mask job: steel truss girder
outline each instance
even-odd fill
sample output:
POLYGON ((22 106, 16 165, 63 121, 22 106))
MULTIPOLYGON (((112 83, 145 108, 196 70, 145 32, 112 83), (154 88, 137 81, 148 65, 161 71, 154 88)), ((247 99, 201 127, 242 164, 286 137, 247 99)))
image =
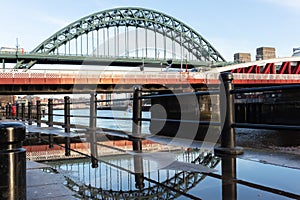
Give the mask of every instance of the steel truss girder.
POLYGON ((101 11, 82 18, 74 22, 57 32, 47 39, 33 50, 32 53, 42 53, 49 54, 54 53, 56 49, 70 41, 76 39, 80 36, 96 30, 113 27, 130 26, 151 30, 163 35, 164 35, 182 46, 199 60, 203 61, 224 62, 225 60, 215 48, 197 32, 182 22, 170 16, 160 12, 148 9, 127 7, 128 8, 118 8, 101 11))

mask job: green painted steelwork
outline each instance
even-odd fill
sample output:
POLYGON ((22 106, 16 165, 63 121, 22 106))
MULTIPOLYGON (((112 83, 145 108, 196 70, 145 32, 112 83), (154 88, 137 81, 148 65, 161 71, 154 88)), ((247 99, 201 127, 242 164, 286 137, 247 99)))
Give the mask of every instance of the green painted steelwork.
MULTIPOLYGON (((197 32, 182 22, 168 15, 154 10, 139 8, 128 7, 126 8, 116 8, 98 12, 82 18, 72 23, 54 34, 34 49, 31 53, 51 54, 55 54, 59 47, 65 45, 65 52, 66 50, 66 44, 72 40, 76 40, 76 47, 77 45, 77 39, 81 36, 87 34, 90 32, 97 31, 103 29, 103 32, 110 27, 119 27, 124 26, 128 31, 128 27, 132 27, 141 28, 155 32, 155 45, 156 43, 156 33, 160 34, 164 37, 166 37, 179 44, 190 53, 199 61, 214 62, 224 62, 225 60, 215 48, 197 32)), ((83 45, 81 37, 81 53, 83 45)), ((156 48, 155 46, 155 51, 159 51, 156 48)), ((106 34, 109 34, 108 29, 106 34)), ((70 52, 70 45, 69 47, 68 46, 70 52)), ((124 43, 128 43, 128 41, 124 43)), ((77 46, 76 51, 77 53, 77 46)))
MULTIPOLYGON (((5 63, 16 63, 16 68, 30 68, 36 64, 63 64, 80 65, 84 64, 85 65, 99 65, 104 66, 102 65, 117 66, 138 66, 145 65, 159 68, 167 66, 167 62, 163 62, 159 60, 149 58, 145 59, 139 58, 132 58, 120 57, 116 58, 110 57, 94 57, 75 55, 56 55, 50 54, 32 53, 18 54, 18 55, 11 53, 0 53, 0 59, 2 63, 4 69, 5 63)), ((209 66, 209 63, 204 61, 189 61, 188 68, 194 67, 209 66)), ((213 67, 221 66, 225 66, 230 63, 224 62, 215 62, 214 65, 210 65, 213 67)), ((180 67, 180 60, 172 60, 172 66, 176 68, 180 67)))

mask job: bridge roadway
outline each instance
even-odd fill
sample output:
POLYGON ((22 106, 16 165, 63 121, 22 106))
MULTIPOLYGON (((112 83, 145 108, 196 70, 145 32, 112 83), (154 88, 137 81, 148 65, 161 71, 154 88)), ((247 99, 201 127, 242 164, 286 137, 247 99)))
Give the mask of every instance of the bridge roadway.
MULTIPOLYGON (((90 56, 73 54, 57 54, 59 55, 49 54, 32 53, 27 52, 23 53, 7 52, 0 52, 0 61, 5 64, 6 63, 22 63, 29 64, 27 63, 42 64, 58 64, 81 65, 98 65, 103 66, 107 65, 114 66, 140 66, 147 63, 147 66, 159 66, 162 61, 162 64, 166 64, 166 60, 161 59, 157 58, 139 58, 124 56, 112 57, 114 56, 90 56)), ((295 56, 293 57, 282 57, 264 60, 260 60, 251 62, 236 64, 228 62, 212 62, 194 60, 190 60, 183 65, 188 65, 188 67, 206 66, 219 67, 221 69, 236 70, 246 68, 252 66, 263 66, 269 64, 281 65, 285 63, 300 62, 300 56, 295 56)), ((172 59, 172 67, 181 67, 182 59, 172 59)), ((295 63, 292 65, 296 65, 295 63)))
MULTIPOLYGON (((145 65, 153 67, 160 67, 160 63, 167 66, 167 62, 159 59, 151 58, 140 58, 121 56, 116 57, 110 56, 95 56, 73 55, 68 55, 60 54, 58 55, 34 53, 19 53, 17 54, 13 52, 0 52, 0 61, 3 63, 16 63, 15 68, 30 68, 37 64, 52 64, 83 65, 118 66, 138 66, 145 65)), ((199 66, 207 66, 211 64, 206 61, 188 61, 188 68, 199 66)), ((172 59, 172 66, 177 68, 181 66, 182 61, 179 59, 172 59)), ((215 62, 214 65, 222 65, 226 64, 226 62, 215 62)))

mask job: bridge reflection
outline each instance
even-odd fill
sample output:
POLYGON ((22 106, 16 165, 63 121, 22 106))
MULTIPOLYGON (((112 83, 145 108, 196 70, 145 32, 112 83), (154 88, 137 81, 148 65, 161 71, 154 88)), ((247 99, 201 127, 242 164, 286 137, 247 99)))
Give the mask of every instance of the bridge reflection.
MULTIPOLYGON (((173 199, 180 196, 195 199, 199 198, 187 193, 187 192, 195 186, 207 176, 207 174, 198 172, 191 172, 175 170, 167 170, 163 169, 159 170, 153 169, 153 162, 143 160, 142 157, 127 155, 118 156, 102 157, 99 162, 99 168, 95 169, 91 167, 90 160, 83 159, 79 160, 74 160, 50 162, 51 167, 61 173, 64 173, 67 181, 66 186, 78 194, 81 198, 96 199, 125 199, 136 198, 159 199, 173 199)), ((189 152, 177 152, 176 155, 178 160, 199 164, 214 168, 218 165, 220 158, 212 155, 211 153, 198 151, 197 150, 189 152)))
POLYGON ((284 169, 289 171, 284 179, 275 175, 273 178, 274 182, 270 182, 270 174, 278 174, 282 171, 281 167, 241 159, 235 156, 216 155, 209 152, 205 152, 194 149, 190 151, 179 151, 175 152, 177 160, 206 166, 218 170, 212 173, 195 172, 179 170, 155 169, 155 163, 129 154, 101 157, 98 168, 91 168, 90 159, 69 160, 61 161, 52 161, 48 163, 54 171, 63 174, 66 179, 65 185, 76 194, 79 199, 255 199, 263 197, 266 199, 287 199, 285 198, 299 199, 299 186, 296 186, 299 179, 299 174, 297 170, 289 169, 284 169))

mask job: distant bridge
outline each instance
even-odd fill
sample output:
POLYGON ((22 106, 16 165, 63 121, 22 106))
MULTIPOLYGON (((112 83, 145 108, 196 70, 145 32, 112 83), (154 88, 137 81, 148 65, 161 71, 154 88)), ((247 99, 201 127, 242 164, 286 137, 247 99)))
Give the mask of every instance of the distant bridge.
POLYGON ((39 45, 29 53, 15 52, 1 52, 0 57, 4 65, 5 62, 12 62, 17 63, 16 68, 30 68, 35 64, 83 64, 106 65, 126 65, 135 66, 143 64, 167 64, 168 59, 174 61, 174 64, 180 65, 188 63, 194 63, 194 66, 206 66, 225 63, 226 61, 212 45, 197 32, 187 25, 173 17, 157 11, 141 8, 130 8, 118 8, 101 11, 82 18, 72 23, 55 33, 39 45))

